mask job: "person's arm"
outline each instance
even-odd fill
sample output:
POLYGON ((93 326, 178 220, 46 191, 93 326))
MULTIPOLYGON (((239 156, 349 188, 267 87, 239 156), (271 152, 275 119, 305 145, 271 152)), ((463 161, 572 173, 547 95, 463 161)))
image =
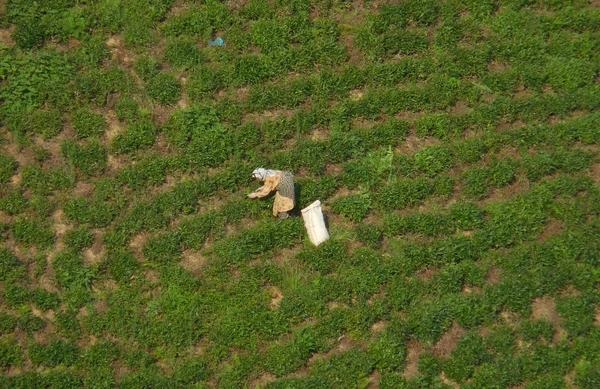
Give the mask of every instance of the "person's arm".
POLYGON ((264 182, 264 185, 253 192, 247 195, 247 197, 252 198, 260 198, 268 196, 275 188, 277 184, 277 178, 275 177, 267 177, 264 182))
POLYGON ((266 186, 268 185, 263 185, 263 186, 259 188, 255 191, 247 195, 247 197, 252 198, 259 198, 266 197, 271 191, 272 190, 266 186))

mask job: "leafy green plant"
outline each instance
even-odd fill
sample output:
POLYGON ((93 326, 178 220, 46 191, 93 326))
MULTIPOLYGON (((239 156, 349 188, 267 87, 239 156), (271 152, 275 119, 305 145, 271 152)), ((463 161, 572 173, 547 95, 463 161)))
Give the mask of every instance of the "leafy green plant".
POLYGON ((490 175, 489 170, 485 167, 476 166, 467 169, 462 174, 462 179, 463 183, 462 190, 467 197, 474 199, 480 199, 486 196, 490 190, 490 175))
POLYGON ((473 203, 464 201, 459 201, 459 202, 452 204, 449 209, 449 217, 452 218, 455 228, 463 230, 471 230, 479 227, 483 224, 484 214, 482 210, 473 203))
POLYGON ((75 133, 78 138, 82 138, 93 137, 102 135, 107 128, 106 120, 102 116, 102 115, 87 108, 81 108, 73 112, 71 120, 75 133))
POLYGON ((383 233, 381 229, 377 226, 368 224, 358 224, 355 228, 355 233, 358 240, 364 243, 372 246, 376 246, 380 244, 383 237, 383 233))
POLYGON ((522 322, 520 326, 520 333, 524 340, 531 341, 535 341, 540 339, 544 339, 547 341, 551 341, 554 333, 554 329, 553 325, 550 321, 541 319, 531 320, 522 322))
POLYGON ((0 281, 4 281, 8 280, 12 278, 17 279, 22 277, 26 274, 24 266, 16 255, 10 250, 5 246, 0 247, 0 281))
POLYGON ((170 142, 175 145, 185 150, 186 156, 192 164, 202 166, 214 166, 218 164, 223 163, 230 154, 232 150, 230 132, 219 122, 214 108, 207 106, 193 106, 193 107, 175 112, 168 123, 165 128, 165 132, 170 142))
POLYGON ((370 210, 371 204, 370 196, 367 194, 354 194, 356 195, 351 195, 337 199, 332 203, 332 208, 334 212, 342 215, 354 222, 358 222, 364 218, 370 210))
POLYGON ((33 131, 41 135, 43 139, 50 139, 57 135, 62 130, 63 124, 63 120, 62 116, 58 110, 41 110, 41 109, 33 112, 30 120, 33 131))
POLYGON ((176 68, 181 69, 189 69, 197 66, 206 60, 206 57, 196 43, 194 39, 184 36, 175 38, 168 41, 163 55, 166 61, 176 68))
POLYGON ((159 74, 160 70, 160 66, 158 61, 155 57, 139 56, 135 61, 133 66, 134 70, 139 77, 144 81, 148 81, 159 74))
POLYGON ((68 161, 86 175, 98 175, 103 172, 107 165, 107 157, 106 150, 98 140, 90 140, 86 145, 81 145, 71 140, 66 140, 62 146, 62 153, 68 161))
POLYGON ((140 108, 137 102, 133 99, 127 96, 123 96, 118 101, 115 106, 115 112, 118 119, 129 123, 133 123, 140 115, 140 108))
POLYGON ((74 251, 79 252, 86 248, 91 247, 93 243, 94 239, 93 233, 87 228, 81 226, 81 228, 69 230, 64 234, 63 240, 67 246, 73 249, 74 251))
POLYGON ((594 310, 593 306, 589 300, 582 296, 573 296, 558 300, 556 306, 558 312, 565 320, 563 324, 564 327, 570 336, 576 336, 584 334, 591 330, 593 327, 593 322, 594 310))
POLYGON ((93 273, 91 269, 83 263, 81 256, 69 250, 58 253, 52 263, 52 267, 55 273, 57 283, 63 292, 67 302, 76 306, 80 306, 87 302, 90 298, 88 290, 91 281, 93 277, 93 273))
POLYGON ((483 338, 475 334, 469 333, 461 338, 458 344, 451 354, 451 358, 444 363, 443 369, 448 377, 459 382, 463 382, 467 379, 471 377, 474 372, 476 367, 490 358, 489 353, 485 350, 483 338))
POLYGON ((5 183, 9 181, 10 177, 16 173, 18 166, 18 164, 15 159, 7 155, 0 154, 0 183, 5 183))
POLYGON ((29 299, 41 310, 46 311, 51 309, 55 310, 59 307, 60 299, 56 293, 49 292, 41 288, 34 288, 30 293, 29 299))
POLYGON ((146 87, 149 96, 160 104, 163 105, 171 105, 176 103, 179 99, 181 95, 181 91, 182 87, 180 82, 173 74, 165 72, 161 72, 151 77, 147 82, 146 87))
POLYGON ((154 124, 149 121, 139 121, 129 127, 128 127, 126 131, 121 133, 114 137, 111 143, 111 151, 118 153, 130 153, 150 146, 154 144, 158 132, 158 128, 154 124))
POLYGON ((21 366, 23 359, 23 355, 20 347, 18 343, 13 340, 5 339, 0 339, 0 367, 5 368, 13 366, 21 366))
POLYGON ((45 223, 41 223, 31 220, 18 218, 11 227, 11 233, 17 242, 27 245, 34 245, 41 249, 50 247, 55 239, 54 231, 45 223))
POLYGON ((118 250, 108 254, 104 261, 106 265, 109 275, 119 283, 127 283, 139 268, 140 266, 139 262, 131 252, 127 250, 118 250))
POLYGON ((19 190, 14 190, 4 194, 0 199, 0 209, 4 212, 9 215, 17 215, 22 213, 26 210, 28 205, 29 205, 27 200, 19 190))
POLYGON ((389 184, 381 188, 378 194, 377 199, 378 203, 384 208, 389 209, 400 209, 417 203, 423 200, 433 193, 434 189, 433 183, 426 179, 419 178, 415 179, 396 179, 389 184))
POLYGON ((34 343, 29 346, 28 353, 29 358, 33 364, 38 365, 42 364, 49 367, 61 365, 70 366, 74 364, 78 355, 79 351, 78 347, 74 344, 59 339, 53 341, 48 344, 34 343))

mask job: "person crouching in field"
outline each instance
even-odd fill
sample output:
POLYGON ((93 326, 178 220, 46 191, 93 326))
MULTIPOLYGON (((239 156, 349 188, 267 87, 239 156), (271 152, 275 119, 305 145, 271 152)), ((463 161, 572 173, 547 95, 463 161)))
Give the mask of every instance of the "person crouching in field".
POLYGON ((289 216, 288 212, 292 210, 295 206, 295 198, 293 174, 287 171, 273 170, 261 168, 257 168, 252 173, 253 177, 259 179, 264 182, 263 186, 259 188, 255 191, 247 195, 248 198, 261 198, 265 197, 275 190, 276 192, 273 208, 273 215, 281 219, 285 219, 289 216))

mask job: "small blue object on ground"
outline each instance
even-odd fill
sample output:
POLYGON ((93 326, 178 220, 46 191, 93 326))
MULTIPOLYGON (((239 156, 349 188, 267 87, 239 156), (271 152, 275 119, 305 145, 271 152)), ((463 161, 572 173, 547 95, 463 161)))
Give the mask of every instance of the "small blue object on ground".
POLYGON ((213 40, 208 40, 208 46, 213 46, 220 47, 224 45, 224 39, 220 37, 217 38, 213 40))

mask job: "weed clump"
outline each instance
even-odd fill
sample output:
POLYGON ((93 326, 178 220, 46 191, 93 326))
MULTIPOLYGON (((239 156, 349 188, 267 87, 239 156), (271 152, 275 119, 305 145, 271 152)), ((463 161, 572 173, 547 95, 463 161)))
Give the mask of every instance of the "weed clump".
POLYGON ((103 134, 107 127, 107 123, 101 114, 96 113, 89 109, 85 108, 81 108, 73 112, 71 120, 75 133, 78 138, 97 137, 103 134))
POLYGON ((159 73, 151 77, 146 84, 146 89, 150 97, 162 105, 171 105, 176 103, 179 99, 181 95, 181 91, 182 87, 180 82, 172 73, 160 72, 159 73))

